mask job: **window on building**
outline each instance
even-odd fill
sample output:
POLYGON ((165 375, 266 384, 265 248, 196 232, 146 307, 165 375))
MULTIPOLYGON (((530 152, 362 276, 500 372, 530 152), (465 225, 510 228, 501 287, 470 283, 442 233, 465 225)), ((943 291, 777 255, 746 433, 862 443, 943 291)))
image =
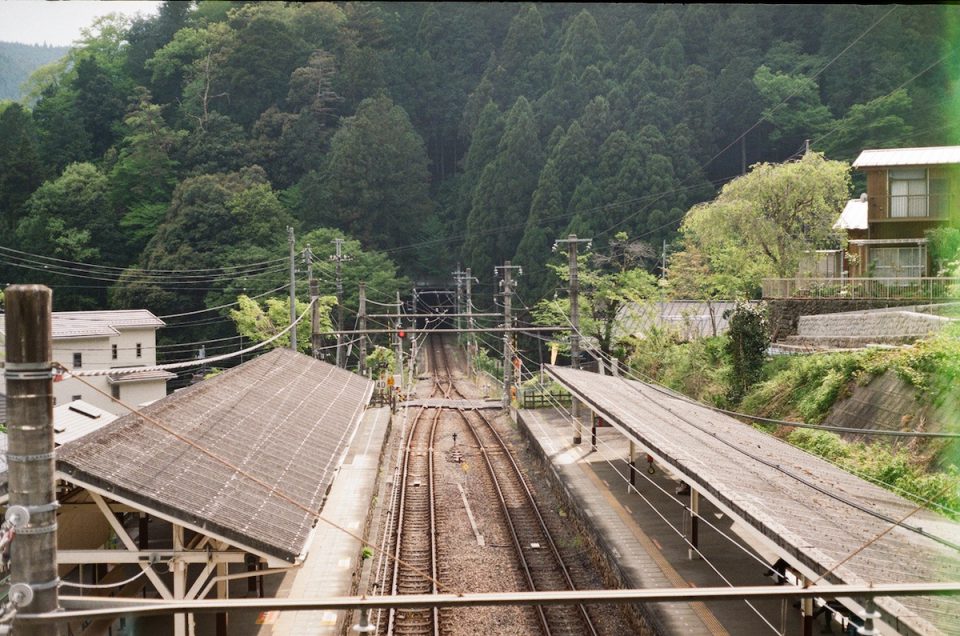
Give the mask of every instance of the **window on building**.
POLYGON ((82 368, 82 353, 73 353, 73 368, 82 368))
POLYGON ((141 359, 142 355, 142 348, 141 343, 137 343, 136 346, 136 357, 141 359))
POLYGON ((921 277, 925 274, 926 256, 925 246, 871 248, 870 253, 870 265, 873 278, 900 278, 921 277))
POLYGON ((112 384, 114 385, 111 385, 111 394, 114 399, 120 399, 120 386, 116 384, 112 384))
POLYGON ((889 170, 890 218, 927 217, 929 212, 928 184, 927 173, 925 169, 889 170))
POLYGON ((118 359, 118 345, 116 344, 112 344, 111 347, 112 357, 113 361, 118 359))

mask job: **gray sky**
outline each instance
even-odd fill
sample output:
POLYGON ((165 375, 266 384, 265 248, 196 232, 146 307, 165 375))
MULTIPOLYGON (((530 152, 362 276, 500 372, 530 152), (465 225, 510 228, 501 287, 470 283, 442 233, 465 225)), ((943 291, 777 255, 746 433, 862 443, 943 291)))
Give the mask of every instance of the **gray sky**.
POLYGON ((0 0, 0 41, 40 44, 45 43, 60 46, 67 46, 80 37, 80 28, 89 27, 96 18, 111 13, 119 13, 133 17, 136 13, 154 14, 161 3, 153 1, 132 1, 110 0, 106 1, 76 0, 49 2, 42 0, 0 0))

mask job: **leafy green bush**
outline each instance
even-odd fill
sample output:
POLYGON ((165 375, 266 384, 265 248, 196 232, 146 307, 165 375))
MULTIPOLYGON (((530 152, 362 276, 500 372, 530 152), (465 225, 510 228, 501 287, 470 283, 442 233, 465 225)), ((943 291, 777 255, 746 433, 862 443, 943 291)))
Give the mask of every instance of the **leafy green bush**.
POLYGON ((731 360, 733 381, 729 395, 733 401, 739 401, 749 388, 761 378, 763 366, 770 343, 766 305, 763 303, 755 304, 738 301, 728 316, 728 338, 726 350, 731 360))

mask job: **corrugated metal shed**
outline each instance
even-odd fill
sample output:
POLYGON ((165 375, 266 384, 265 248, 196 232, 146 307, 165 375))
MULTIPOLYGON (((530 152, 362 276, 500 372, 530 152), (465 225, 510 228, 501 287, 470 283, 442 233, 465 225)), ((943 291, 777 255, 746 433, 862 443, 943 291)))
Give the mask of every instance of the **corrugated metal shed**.
POLYGON ((852 230, 864 230, 868 229, 868 202, 863 198, 858 199, 851 199, 845 206, 840 216, 833 226, 833 229, 852 230))
POLYGON ((853 164, 856 169, 905 166, 923 166, 953 164, 960 164, 960 146, 943 146, 939 147, 907 148, 868 150, 863 150, 853 164))
MULTIPOLYGON (((960 554, 956 549, 878 517, 899 520, 955 545, 960 544, 960 525, 926 510, 917 511, 914 503, 859 478, 782 441, 727 416, 666 391, 641 382, 548 365, 547 372, 628 437, 633 440, 706 496, 789 553, 797 562, 819 574, 832 569, 827 582, 857 584, 960 580, 960 554)), ((887 617, 898 622, 898 631, 907 634, 960 634, 960 627, 953 618, 960 615, 960 598, 948 597, 877 598, 877 604, 887 617)))
POLYGON ((201 532, 218 536, 248 551, 292 563, 303 558, 316 517, 275 494, 284 493, 310 510, 318 512, 374 387, 370 380, 287 349, 277 349, 213 378, 173 394, 146 407, 143 412, 231 465, 226 465, 135 414, 126 415, 94 433, 58 450, 58 471, 64 480, 98 491, 201 532), (268 485, 270 490, 242 475, 241 470, 268 485))

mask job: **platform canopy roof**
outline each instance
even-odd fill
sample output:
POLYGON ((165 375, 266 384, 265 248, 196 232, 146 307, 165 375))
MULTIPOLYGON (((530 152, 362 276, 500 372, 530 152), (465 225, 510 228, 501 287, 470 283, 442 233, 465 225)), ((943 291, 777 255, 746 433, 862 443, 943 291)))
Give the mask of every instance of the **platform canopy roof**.
POLYGON ((59 449, 57 460, 58 477, 68 482, 275 561, 297 563, 305 556, 315 522, 327 491, 345 455, 372 391, 373 383, 363 377, 287 349, 276 349, 212 378, 175 393, 142 409, 143 416, 133 412, 59 449), (170 429, 165 431, 146 417, 170 429))
MULTIPOLYGON (((812 581, 830 570, 824 582, 851 584, 959 581, 960 577, 960 525, 927 510, 917 510, 917 505, 751 426, 660 387, 620 377, 608 376, 548 365, 547 372, 603 418, 718 507, 750 528, 812 581)), ((956 634, 960 628, 960 598, 950 597, 879 598, 877 603, 885 622, 904 634, 956 634)))

